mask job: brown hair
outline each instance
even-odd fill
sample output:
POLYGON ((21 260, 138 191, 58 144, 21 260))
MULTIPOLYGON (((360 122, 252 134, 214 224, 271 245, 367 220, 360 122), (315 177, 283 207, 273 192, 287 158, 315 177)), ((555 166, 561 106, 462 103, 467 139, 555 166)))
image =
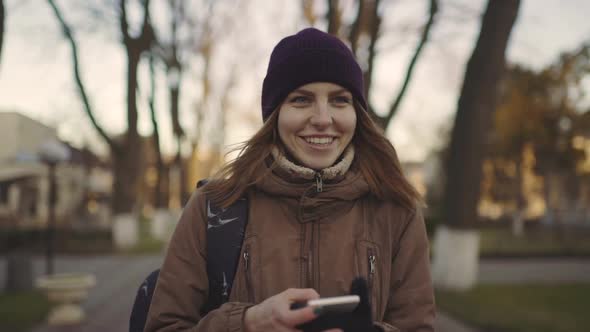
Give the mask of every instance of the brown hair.
MULTIPOLYGON (((359 103, 355 100, 354 104, 357 116, 357 124, 352 143, 355 147, 354 165, 360 170, 368 184, 372 194, 380 200, 394 200, 407 209, 413 210, 421 199, 419 194, 409 182, 404 175, 394 147, 359 103)), ((241 197, 249 187, 259 181, 276 167, 274 161, 269 168, 265 164, 271 153, 272 146, 276 146, 283 150, 278 133, 278 110, 274 110, 261 128, 251 139, 242 143, 230 152, 239 151, 238 157, 227 163, 215 174, 213 178, 204 188, 207 195, 218 206, 227 207, 241 197), (266 168, 266 172, 262 172, 256 178, 257 170, 262 167, 266 168)))

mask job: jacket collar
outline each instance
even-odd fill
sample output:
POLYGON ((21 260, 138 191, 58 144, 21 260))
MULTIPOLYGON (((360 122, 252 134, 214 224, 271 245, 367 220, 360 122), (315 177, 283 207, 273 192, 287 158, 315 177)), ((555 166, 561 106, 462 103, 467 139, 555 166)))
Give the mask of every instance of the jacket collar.
POLYGON ((255 188, 284 203, 296 214, 299 222, 303 223, 321 220, 333 220, 333 216, 345 213, 352 207, 357 199, 369 193, 369 187, 361 172, 354 165, 354 149, 348 148, 345 152, 341 160, 332 167, 317 171, 297 165, 290 161, 277 150, 272 152, 276 162, 271 172, 266 166, 260 173, 259 181, 255 183, 255 188))
POLYGON ((350 168, 355 154, 353 145, 349 145, 345 150, 342 157, 337 163, 330 167, 318 171, 296 164, 290 160, 282 153, 281 153, 277 147, 273 147, 271 151, 273 157, 276 162, 277 166, 275 170, 279 175, 307 180, 314 180, 319 174, 323 180, 336 181, 343 178, 350 168))

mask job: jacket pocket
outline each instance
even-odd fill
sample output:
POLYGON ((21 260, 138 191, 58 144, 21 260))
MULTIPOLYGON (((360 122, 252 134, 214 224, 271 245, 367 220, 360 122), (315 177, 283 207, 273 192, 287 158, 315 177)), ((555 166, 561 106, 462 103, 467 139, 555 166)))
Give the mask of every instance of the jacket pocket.
POLYGON ((383 290, 381 284, 382 274, 380 260, 380 254, 378 246, 374 243, 366 240, 362 240, 357 243, 357 258, 358 274, 366 279, 368 285, 373 315, 373 319, 378 319, 378 313, 380 313, 381 307, 381 299, 383 290))
POLYGON ((244 286, 246 294, 246 298, 249 303, 254 303, 258 297, 256 294, 259 284, 258 285, 259 268, 257 250, 257 236, 251 236, 244 240, 243 250, 240 258, 241 262, 244 286))

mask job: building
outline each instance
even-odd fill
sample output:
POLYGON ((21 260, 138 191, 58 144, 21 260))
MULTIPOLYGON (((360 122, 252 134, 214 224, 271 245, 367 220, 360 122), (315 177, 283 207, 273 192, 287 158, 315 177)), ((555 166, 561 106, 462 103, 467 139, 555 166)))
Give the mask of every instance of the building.
MULTIPOLYGON (((39 153, 43 144, 50 141, 59 141, 56 130, 16 112, 0 112, 0 140, 5 144, 0 145, 0 227, 8 227, 29 228, 44 227, 48 219, 49 211, 49 168, 41 159, 39 153)), ((56 166, 56 199, 55 212, 58 225, 72 225, 78 218, 87 214, 92 193, 104 191, 110 189, 109 180, 101 169, 96 157, 87 150, 78 150, 62 142, 69 148, 70 152, 69 158, 56 166)), ((98 203, 94 202, 95 208, 98 203)))

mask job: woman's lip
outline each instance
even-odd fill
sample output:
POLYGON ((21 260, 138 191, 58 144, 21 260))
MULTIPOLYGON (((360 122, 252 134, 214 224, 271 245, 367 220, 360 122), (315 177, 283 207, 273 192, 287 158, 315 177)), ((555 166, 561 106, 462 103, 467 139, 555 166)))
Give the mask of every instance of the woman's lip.
MULTIPOLYGON (((332 148, 334 146, 337 139, 337 137, 330 136, 328 136, 333 138, 332 142, 328 144, 318 144, 310 143, 304 138, 306 137, 300 137, 304 144, 309 148, 316 150, 324 150, 332 148)), ((319 137, 317 136, 312 136, 315 137, 319 137)))
POLYGON ((332 138, 336 139, 337 137, 338 136, 330 135, 307 135, 303 136, 299 136, 304 139, 311 138, 332 138))

